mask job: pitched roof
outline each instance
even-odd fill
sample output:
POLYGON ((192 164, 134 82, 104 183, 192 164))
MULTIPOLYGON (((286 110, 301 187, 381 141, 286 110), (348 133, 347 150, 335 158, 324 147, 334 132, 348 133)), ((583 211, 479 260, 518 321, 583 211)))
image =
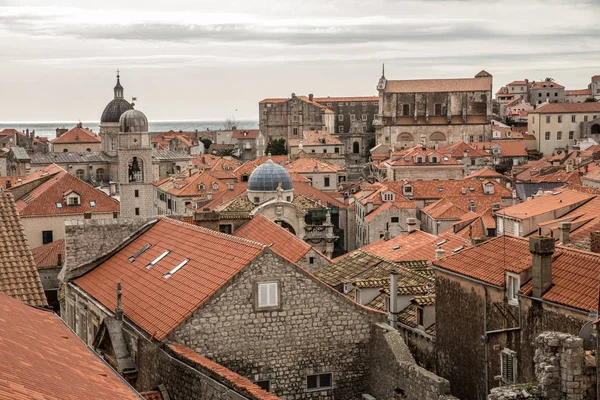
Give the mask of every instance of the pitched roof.
POLYGON ((86 143, 101 143, 101 137, 86 129, 78 127, 75 127, 58 137, 50 141, 51 143, 56 144, 63 144, 86 143))
POLYGON ((447 155, 457 158, 463 158, 466 152, 468 157, 490 157, 489 153, 483 150, 478 149, 462 141, 454 143, 438 148, 438 152, 447 155))
POLYGON ((130 242, 104 262, 86 274, 74 280, 74 284, 80 287, 109 309, 114 309, 116 305, 115 289, 117 282, 121 282, 123 290, 122 305, 126 317, 147 332, 160 340, 164 338, 248 264, 263 252, 265 246, 255 242, 166 218, 162 218, 151 227, 130 242), (183 267, 166 280, 164 276, 186 259, 190 260, 183 267), (131 262, 127 260, 148 244, 152 246, 131 262), (171 252, 149 269, 145 268, 167 250, 171 252))
POLYGON ((466 213, 466 210, 453 204, 448 198, 443 198, 421 209, 421 212, 426 214, 435 219, 458 219, 466 213))
POLYGON ((535 81, 533 82, 532 83, 532 88, 534 89, 553 88, 563 88, 565 87, 553 81, 547 82, 549 81, 535 81))
MULTIPOLYGON (((493 238, 481 244, 432 262, 442 270, 447 270, 498 286, 505 286, 505 271, 520 273, 531 268, 532 255, 529 251, 529 239, 505 235, 497 238, 493 238)), ((569 306, 588 312, 592 310, 597 310, 598 304, 598 287, 600 283, 600 254, 585 252, 558 245, 555 250, 552 262, 552 286, 541 296, 544 300, 569 306)), ((521 292, 526 295, 531 295, 531 281, 522 282, 521 292)))
POLYGON ((392 93, 437 92, 453 92, 476 91, 491 91, 492 87, 492 77, 482 77, 480 78, 439 79, 404 80, 388 80, 385 88, 385 92, 392 93))
POLYGON ((309 173, 327 173, 340 172, 345 171, 345 168, 332 163, 327 162, 308 157, 303 157, 305 158, 300 158, 289 164, 285 165, 285 168, 290 172, 295 172, 300 174, 309 173))
POLYGON ((64 238, 56 241, 43 245, 32 250, 32 252, 36 267, 39 269, 50 268, 54 268, 59 266, 59 254, 62 262, 64 262, 65 258, 65 249, 64 238))
POLYGON ((311 246, 287 230, 260 214, 257 214, 234 233, 235 236, 258 242, 271 247, 271 249, 281 256, 294 263, 296 263, 302 259, 311 248, 311 246))
POLYGON ((503 178, 505 177, 501 174, 488 168, 485 168, 478 170, 464 177, 465 181, 466 179, 495 178, 503 178))
POLYGON ((50 152, 46 153, 34 153, 30 155, 31 163, 34 164, 48 164, 57 163, 61 164, 72 163, 100 163, 98 162, 115 163, 118 161, 116 157, 109 156, 102 152, 50 152))
POLYGON ((47 302, 39 275, 20 220, 12 194, 0 189, 0 292, 18 299, 30 305, 37 306, 47 306, 47 302))
POLYGON ((342 143, 337 135, 334 135, 327 131, 317 130, 309 130, 303 132, 303 139, 292 139, 288 142, 290 146, 298 146, 301 142, 303 146, 312 146, 335 145, 342 145, 342 143))
POLYGON ((99 399, 103 398, 118 399, 140 399, 136 392, 90 350, 54 313, 33 308, 0 293, 0 360, 0 383, 0 399, 35 399, 54 400, 99 399))
POLYGON ((347 97, 332 97, 326 96, 328 97, 316 97, 312 99, 316 102, 324 103, 331 102, 378 102, 379 98, 378 96, 357 96, 351 97, 353 96, 347 97))
MULTIPOLYGON (((120 206, 118 202, 103 192, 82 181, 61 168, 59 172, 54 174, 47 180, 24 195, 20 197, 16 203, 20 216, 45 215, 55 215, 93 213, 107 213, 120 211, 120 206), (66 203, 65 195, 68 190, 75 191, 80 197, 80 205, 70 206, 66 203), (60 203, 60 208, 56 206, 60 203)), ((58 166, 52 165, 43 169, 42 171, 52 171, 58 166)))
POLYGON ((587 113, 600 112, 600 102, 586 102, 584 103, 548 103, 544 104, 536 109, 529 112, 531 114, 541 114, 564 113, 587 113))
POLYGON ((221 178, 228 178, 233 179, 236 177, 232 174, 222 170, 224 176, 218 171, 209 170, 207 171, 196 171, 190 176, 183 178, 179 178, 176 176, 168 177, 154 183, 157 188, 174 196, 183 197, 197 196, 202 197, 206 197, 209 199, 219 197, 222 193, 233 189, 233 183, 222 181, 221 178))
POLYGON ((580 205, 592 199, 596 195, 587 194, 576 191, 565 189, 561 189, 550 194, 534 198, 513 206, 502 209, 499 215, 515 218, 522 220, 563 208, 580 205))
POLYGON ((255 139, 259 136, 260 130, 256 129, 251 129, 249 130, 233 130, 232 137, 232 138, 237 139, 255 139))
MULTIPOLYGON (((512 191, 508 189, 500 183, 494 181, 490 181, 494 186, 494 195, 486 195, 483 186, 483 182, 471 180, 410 180, 396 183, 405 186, 409 183, 412 187, 412 194, 411 198, 416 199, 438 199, 449 196, 462 196, 466 198, 470 198, 478 195, 491 197, 500 196, 504 198, 512 198, 512 191)), ((385 182, 389 185, 396 182, 385 182)))
POLYGON ((591 89, 582 89, 578 90, 566 90, 566 95, 569 96, 586 95, 590 95, 591 97, 591 89))
POLYGON ((273 394, 262 389, 248 379, 222 366, 195 352, 188 347, 181 344, 172 344, 168 347, 180 356, 207 369, 219 377, 223 379, 229 384, 243 393, 251 396, 251 399, 262 400, 277 400, 280 398, 273 394))
POLYGON ((458 165, 463 166, 462 162, 443 154, 438 150, 420 145, 397 152, 393 152, 391 158, 388 160, 384 161, 384 163, 394 167, 401 166, 416 166, 439 165, 458 165), (429 160, 434 158, 433 157, 437 158, 435 162, 429 160), (421 162, 416 161, 421 157, 421 162))
POLYGON ((514 81, 508 84, 507 85, 507 86, 516 85, 524 85, 530 83, 523 80, 519 80, 521 81, 514 81))

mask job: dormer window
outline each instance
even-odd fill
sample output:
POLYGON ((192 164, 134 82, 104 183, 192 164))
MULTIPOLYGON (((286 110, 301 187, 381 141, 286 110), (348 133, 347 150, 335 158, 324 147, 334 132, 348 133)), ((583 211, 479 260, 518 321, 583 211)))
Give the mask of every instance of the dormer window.
POLYGON ((79 194, 75 192, 72 192, 66 195, 66 204, 69 206, 77 206, 81 205, 81 199, 79 194))
POLYGON ((219 187, 217 183, 212 183, 212 189, 214 190, 218 190, 219 187))
POLYGON ((423 158, 421 157, 417 157, 417 163, 423 163, 423 158))
POLYGON ((198 190, 205 190, 205 185, 201 183, 199 184, 198 185, 198 190))
POLYGON ((437 163, 438 162, 438 158, 434 156, 431 158, 431 162, 433 163, 437 163))
POLYGON ((413 190, 412 186, 410 185, 405 185, 403 188, 404 195, 405 194, 412 194, 413 190))

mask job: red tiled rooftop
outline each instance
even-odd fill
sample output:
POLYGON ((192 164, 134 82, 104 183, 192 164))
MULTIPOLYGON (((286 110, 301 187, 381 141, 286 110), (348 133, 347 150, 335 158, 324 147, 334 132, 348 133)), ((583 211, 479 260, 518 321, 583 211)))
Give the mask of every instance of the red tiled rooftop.
POLYGON ((464 177, 464 179, 468 179, 487 178, 501 178, 505 177, 501 174, 488 168, 485 168, 478 170, 464 177))
POLYGON ((312 247, 287 230, 260 214, 257 214, 249 221, 237 230, 233 235, 257 242, 271 247, 271 249, 281 256, 294 263, 299 262, 312 247))
POLYGON ((588 194, 561 188, 552 193, 532 199, 516 205, 502 209, 500 214, 523 220, 539 215, 563 208, 573 206, 580 205, 592 199, 595 195, 588 194))
POLYGON ((586 95, 590 95, 591 97, 591 89, 582 89, 578 90, 566 90, 566 94, 567 96, 586 95))
POLYGON ((587 113, 600 112, 600 102, 586 102, 582 103, 548 103, 541 106, 536 109, 529 112, 531 114, 563 113, 587 113))
POLYGON ((263 252, 265 246, 255 242, 166 218, 162 218, 150 228, 132 241, 102 264, 73 282, 112 311, 116 305, 115 289, 117 282, 121 282, 123 290, 122 304, 125 315, 142 329, 160 340, 164 338, 186 318, 255 258, 263 252), (162 277, 186 258, 190 261, 168 279, 162 277), (131 263, 127 260, 147 244, 151 244, 150 248, 131 263), (148 270, 146 266, 166 250, 170 250, 169 254, 148 270))
POLYGON ((305 173, 315 173, 315 171, 320 173, 327 172, 331 173, 336 172, 341 172, 346 170, 344 168, 335 164, 326 162, 324 161, 306 157, 307 158, 300 158, 289 164, 285 165, 285 168, 290 172, 294 172, 302 174, 305 173))
POLYGON ((535 89, 554 88, 564 88, 564 86, 552 81, 551 82, 545 81, 538 81, 532 83, 532 88, 535 89))
POLYGON ((303 146, 312 146, 335 145, 342 145, 342 143, 337 135, 332 134, 327 131, 315 130, 303 131, 303 139, 292 139, 288 142, 290 146, 298 146, 301 142, 303 146))
POLYGON ((482 77, 480 78, 437 79, 403 80, 388 80, 386 85, 385 92, 390 93, 402 93, 425 92, 453 92, 476 91, 491 91, 492 87, 492 77, 482 77))
POLYGON ((249 130, 234 130, 232 134, 232 138, 237 139, 255 139, 259 136, 260 130, 256 129, 251 129, 249 130))
POLYGON ((101 143, 101 137, 86 129, 78 127, 76 127, 63 134, 59 137, 52 140, 51 139, 51 143, 56 144, 65 144, 88 143, 101 143))
POLYGON ((121 378, 92 352, 54 313, 30 307, 15 299, 0 294, 0 377, 0 398, 13 400, 21 399, 68 400, 93 399, 107 399, 132 400, 141 398, 121 378))
POLYGON ((32 252, 36 267, 39 269, 50 268, 58 267, 59 257, 60 254, 61 262, 64 262, 65 258, 65 248, 64 239, 59 240, 43 245, 32 250, 32 252))

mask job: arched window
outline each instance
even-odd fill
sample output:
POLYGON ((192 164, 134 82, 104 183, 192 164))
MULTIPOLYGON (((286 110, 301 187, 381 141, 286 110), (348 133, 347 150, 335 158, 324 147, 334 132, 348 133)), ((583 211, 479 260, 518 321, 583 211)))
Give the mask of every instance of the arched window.
POLYGON ((98 168, 96 171, 96 180, 99 181, 103 181, 105 178, 105 172, 103 168, 98 168))
POLYGON ((86 152, 91 152, 91 148, 86 148, 86 152))
POLYGON ((403 132, 398 135, 397 140, 398 143, 412 143, 413 141, 413 135, 407 132, 403 132))
POLYGON ((76 177, 81 180, 85 179, 84 178, 84 171, 83 169, 80 169, 76 170, 76 177))
POLYGON ((354 143, 353 141, 353 153, 357 154, 358 152, 359 154, 359 144, 356 140, 354 143))
POLYGON ((434 132, 430 137, 430 141, 437 142, 445 141, 446 139, 445 135, 443 133, 439 132, 434 132))
POLYGON ((128 176, 129 182, 140 182, 144 180, 143 173, 143 160, 135 156, 129 160, 128 165, 128 176))
POLYGON ((64 147, 63 152, 67 153, 65 152, 68 152, 68 150, 69 149, 65 148, 64 147))

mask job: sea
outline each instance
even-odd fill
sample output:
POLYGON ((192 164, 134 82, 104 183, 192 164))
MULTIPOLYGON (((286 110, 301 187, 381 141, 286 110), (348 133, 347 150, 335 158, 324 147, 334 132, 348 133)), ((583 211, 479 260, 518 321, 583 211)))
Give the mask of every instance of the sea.
MULTIPOLYGON (((197 130, 202 131, 224 129, 225 121, 205 121, 199 120, 195 121, 192 120, 188 121, 149 121, 149 132, 166 132, 170 130, 177 131, 193 131, 197 130)), ((56 128, 62 128, 71 129, 77 125, 79 121, 38 122, 0 122, 0 131, 7 128, 12 128, 22 132, 35 130, 35 135, 48 137, 50 140, 56 138, 56 128)), ((258 120, 239 120, 237 129, 258 129, 258 120)), ((99 131, 99 121, 82 121, 82 126, 98 134, 99 131)))

